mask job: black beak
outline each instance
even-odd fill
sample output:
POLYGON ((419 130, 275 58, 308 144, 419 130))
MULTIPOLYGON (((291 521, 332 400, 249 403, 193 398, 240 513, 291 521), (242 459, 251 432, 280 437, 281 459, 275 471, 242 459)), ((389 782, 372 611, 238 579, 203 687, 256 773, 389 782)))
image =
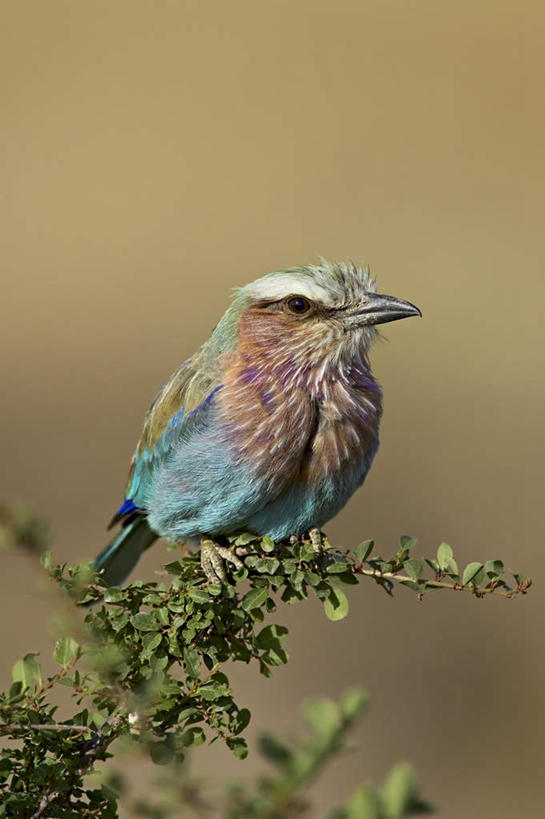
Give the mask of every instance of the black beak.
POLYGON ((359 324, 374 325, 389 322, 416 315, 421 316, 421 311, 416 306, 409 302, 391 296, 371 293, 369 293, 366 301, 359 309, 350 315, 355 324, 359 324))

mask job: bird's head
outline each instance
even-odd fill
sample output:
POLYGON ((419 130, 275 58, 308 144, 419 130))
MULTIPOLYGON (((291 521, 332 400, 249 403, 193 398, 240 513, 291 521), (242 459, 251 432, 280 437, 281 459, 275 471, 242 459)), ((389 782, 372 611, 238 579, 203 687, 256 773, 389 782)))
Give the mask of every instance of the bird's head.
POLYGON ((239 307, 238 337, 240 342, 258 346, 271 356, 290 355, 317 363, 326 358, 338 360, 365 358, 370 344, 377 334, 376 325, 420 314, 419 309, 409 302, 390 296, 377 294, 375 282, 368 269, 362 269, 351 263, 333 264, 323 260, 321 264, 294 268, 267 274, 237 291, 235 301, 239 307))

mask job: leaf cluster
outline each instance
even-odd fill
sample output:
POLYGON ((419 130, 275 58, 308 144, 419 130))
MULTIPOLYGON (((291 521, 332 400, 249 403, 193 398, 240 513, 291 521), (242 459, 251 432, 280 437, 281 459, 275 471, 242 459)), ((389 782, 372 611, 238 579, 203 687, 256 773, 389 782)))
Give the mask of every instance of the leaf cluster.
MULTIPOLYGON (((0 732, 11 741, 0 753, 0 816, 117 816, 117 795, 107 784, 89 784, 88 775, 109 758, 114 740, 120 749, 142 748, 155 764, 181 764, 190 748, 221 740, 241 759, 248 753, 243 732, 251 719, 248 709, 238 706, 223 668, 227 661, 254 662, 265 676, 288 661, 286 627, 265 621, 282 603, 293 604, 316 595, 330 621, 341 620, 348 612, 347 588, 367 576, 391 594, 396 582, 417 592, 419 598, 429 590, 441 588, 468 590, 477 595, 524 593, 530 583, 515 575, 515 586, 508 586, 500 560, 468 565, 460 577, 451 548, 442 543, 435 558, 415 559, 410 553, 416 541, 402 536, 397 552, 388 559, 373 555, 373 541, 365 541, 354 552, 329 549, 320 553, 310 542, 282 543, 244 533, 223 541, 242 559, 242 568, 231 573, 228 584, 205 584, 197 555, 187 556, 168 564, 161 582, 136 581, 124 588, 107 588, 89 565, 56 566, 47 552, 42 561, 51 578, 78 603, 93 604, 85 616, 86 639, 81 648, 70 635, 58 642, 54 657, 61 670, 44 681, 37 654, 29 653, 14 665, 11 690, 0 696, 0 732), (69 689, 79 709, 67 719, 59 720, 48 695, 56 685, 69 689)), ((289 815, 265 806, 282 804, 295 814, 302 806, 297 793, 343 745, 342 737, 362 707, 359 699, 346 695, 339 706, 321 701, 307 706, 305 714, 312 738, 295 750, 273 738, 263 739, 262 750, 277 767, 277 776, 263 779, 253 795, 233 791, 229 816, 252 817, 289 815)), ((336 816, 340 819, 405 815, 393 812, 388 779, 381 792, 363 788, 336 816)), ((403 811, 414 803, 407 797, 403 811)))

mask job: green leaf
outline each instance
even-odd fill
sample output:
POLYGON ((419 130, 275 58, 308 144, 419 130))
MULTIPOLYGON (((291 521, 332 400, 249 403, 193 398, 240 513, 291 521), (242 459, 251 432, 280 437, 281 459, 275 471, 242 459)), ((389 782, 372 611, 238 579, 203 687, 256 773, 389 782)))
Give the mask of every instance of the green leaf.
POLYGON ((269 734, 262 734, 259 738, 258 742, 261 753, 271 762, 277 766, 281 771, 288 771, 291 769, 294 756, 290 748, 275 737, 269 734))
POLYGON ((187 731, 185 731, 181 738, 182 744, 187 747, 197 747, 201 745, 205 742, 205 735, 203 730, 200 726, 190 727, 187 731))
POLYGON ((501 576, 504 570, 504 563, 500 560, 488 560, 484 565, 484 570, 487 575, 492 578, 499 577, 501 576))
POLYGON ((179 560, 164 564, 163 568, 171 575, 180 576, 183 572, 183 568, 179 560))
POLYGON ((262 557, 255 555, 248 556, 245 561, 245 565, 250 568, 253 568, 260 573, 274 574, 280 565, 280 561, 276 558, 262 557))
POLYGON ((454 558, 453 558, 448 561, 448 565, 447 566, 446 571, 450 576, 454 576, 458 577, 459 573, 457 563, 454 558))
POLYGON ((340 708, 344 718, 348 721, 352 721, 363 712, 369 701, 369 695, 362 687, 350 689, 343 694, 340 700, 340 708))
POLYGON ((150 756, 154 763, 160 765, 166 765, 171 761, 174 755, 172 746, 167 737, 167 740, 153 744, 150 749, 150 756))
POLYGON ((474 585, 478 585, 482 576, 481 571, 483 568, 483 564, 480 562, 470 562, 465 568, 463 572, 462 580, 462 584, 465 585, 469 584, 472 581, 474 585), (481 578, 478 577, 481 575, 481 578))
POLYGON ((350 565, 346 560, 340 560, 334 557, 332 561, 328 564, 326 570, 328 574, 343 573, 349 569, 350 565))
POLYGON ((437 553, 437 561, 441 570, 446 571, 448 567, 450 561, 453 557, 453 551, 449 544, 442 542, 438 548, 437 553))
POLYGON ((65 668, 75 660, 79 653, 79 644, 71 637, 63 637, 57 642, 54 654, 54 660, 60 665, 65 668))
POLYGON ((408 763, 402 762, 396 765, 391 769, 381 790, 381 793, 386 814, 389 819, 397 819, 406 815, 417 795, 418 789, 418 785, 415 773, 412 767, 408 763))
POLYGON ((268 589, 264 587, 258 587, 250 590, 243 598, 241 602, 241 605, 244 610, 248 612, 259 607, 264 603, 268 596, 268 589))
POLYGON ((269 553, 275 550, 275 543, 273 539, 268 536, 264 536, 261 540, 261 547, 264 551, 269 553))
POLYGON ((407 535, 400 535, 400 545, 401 549, 408 551, 416 545, 418 541, 414 538, 407 535))
POLYGON ((439 573, 440 569, 438 562, 436 560, 429 558, 424 558, 424 562, 436 573, 439 573))
POLYGON ((256 541, 256 536, 253 534, 248 532, 244 532, 237 536, 234 542, 236 546, 240 546, 247 545, 256 541))
POLYGON ((183 660, 185 668, 189 676, 194 679, 198 679, 200 672, 200 657, 198 652, 193 646, 188 646, 183 651, 183 660))
POLYGON ((265 653, 263 659, 268 663, 276 666, 284 664, 288 661, 288 657, 287 652, 283 649, 283 644, 287 638, 288 629, 283 626, 273 624, 263 628, 256 637, 255 642, 258 648, 262 649, 265 653))
POLYGON ((383 819, 380 798, 374 789, 369 785, 364 785, 357 789, 350 799, 347 805, 341 813, 342 819, 383 819))
POLYGON ((324 608, 326 615, 330 620, 335 621, 341 620, 348 614, 349 606, 347 598, 343 591, 338 588, 331 589, 330 595, 324 600, 324 608))
POLYGON ((322 740, 331 738, 334 733, 341 727, 341 716, 339 708, 334 701, 327 699, 314 699, 303 704, 303 714, 306 723, 314 735, 322 740))
POLYGON ((202 589, 190 589, 189 594, 190 598, 196 602, 201 604, 210 602, 210 596, 206 590, 202 589))
POLYGON ((142 640, 142 651, 140 656, 142 660, 149 660, 158 646, 159 646, 162 640, 162 635, 157 632, 150 632, 145 634, 142 640))
POLYGON ((302 600, 303 596, 291 586, 286 586, 281 598, 285 602, 289 604, 293 604, 298 602, 302 600))
POLYGON ((234 734, 238 734, 242 732, 248 725, 251 719, 251 713, 247 708, 243 708, 238 711, 234 724, 232 728, 234 734))
POLYGON ((23 658, 15 663, 12 669, 12 678, 13 682, 21 682, 24 689, 28 689, 34 685, 41 686, 42 682, 41 668, 37 659, 38 652, 32 652, 26 654, 23 658))
POLYGON ((241 759, 245 759, 248 755, 248 751, 247 744, 245 739, 241 737, 229 737, 226 741, 227 746, 231 749, 236 756, 241 759))
POLYGON ((362 562, 366 561, 368 557, 371 553, 373 549, 375 544, 373 540, 365 540, 356 547, 355 553, 359 561, 362 562))
POLYGON ((416 582, 412 580, 401 580, 400 583, 402 585, 413 590, 414 591, 420 593, 422 590, 419 584, 416 582))
POLYGON ((106 589, 105 588, 103 598, 105 603, 114 603, 119 602, 125 599, 126 597, 124 590, 118 587, 110 587, 106 589))
POLYGON ((158 631, 161 627, 159 623, 153 615, 141 612, 139 612, 131 617, 131 622, 134 627, 135 628, 140 631, 158 631))
POLYGON ((424 564, 422 560, 412 558, 405 561, 403 565, 404 569, 410 578, 415 581, 419 580, 424 570, 424 564))

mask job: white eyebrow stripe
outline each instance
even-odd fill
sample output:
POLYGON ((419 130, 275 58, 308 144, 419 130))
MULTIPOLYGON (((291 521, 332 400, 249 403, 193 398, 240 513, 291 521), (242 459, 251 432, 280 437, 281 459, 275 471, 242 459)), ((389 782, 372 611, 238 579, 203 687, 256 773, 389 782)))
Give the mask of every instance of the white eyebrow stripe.
POLYGON ((281 299, 291 295, 301 295, 312 301, 319 301, 329 306, 333 306, 332 293, 310 278, 306 279, 301 276, 280 273, 277 275, 267 276, 252 283, 245 288, 250 295, 257 299, 281 299))

